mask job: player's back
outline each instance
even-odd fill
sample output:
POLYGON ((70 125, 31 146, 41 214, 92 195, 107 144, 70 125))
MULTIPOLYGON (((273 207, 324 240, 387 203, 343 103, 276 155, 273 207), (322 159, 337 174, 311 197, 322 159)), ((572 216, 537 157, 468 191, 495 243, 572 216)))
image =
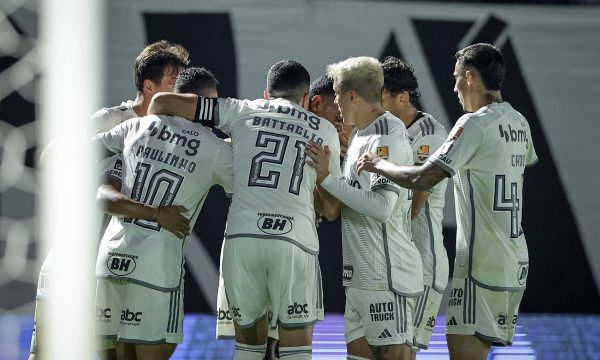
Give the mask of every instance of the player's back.
MULTIPOLYGON (((131 119, 101 135, 104 143, 110 150, 123 152, 123 193, 138 201, 158 206, 181 205, 188 210, 184 215, 194 223, 208 191, 212 185, 219 184, 231 191, 233 178, 231 147, 204 127, 180 118, 165 116, 147 116, 142 118, 131 119)), ((113 218, 104 236, 101 248, 104 258, 97 263, 97 274, 110 277, 124 277, 143 284, 150 284, 156 288, 169 289, 178 287, 183 264, 182 241, 153 221, 113 218), (120 269, 132 258, 135 264, 134 268, 120 269)))
POLYGON ((525 166, 531 165, 537 158, 533 146, 528 122, 520 113, 513 109, 508 102, 490 104, 473 113, 463 116, 454 127, 470 132, 481 131, 481 136, 469 146, 476 148, 473 156, 454 176, 458 223, 457 236, 457 255, 455 275, 461 276, 467 274, 484 286, 492 288, 511 290, 524 289, 529 262, 526 243, 521 224, 523 205, 522 189, 525 166))
MULTIPOLYGON (((339 146, 337 132, 333 125, 296 104, 284 99, 244 101, 233 99, 219 99, 220 114, 221 118, 217 126, 232 136, 235 182, 233 199, 228 218, 227 238, 253 237, 283 240, 293 243, 310 253, 318 253, 318 241, 315 225, 315 216, 313 200, 313 191, 316 185, 316 172, 306 164, 305 144, 311 140, 331 149, 330 163, 335 164, 339 155, 339 146)), ((339 163, 336 167, 339 175, 339 163)))

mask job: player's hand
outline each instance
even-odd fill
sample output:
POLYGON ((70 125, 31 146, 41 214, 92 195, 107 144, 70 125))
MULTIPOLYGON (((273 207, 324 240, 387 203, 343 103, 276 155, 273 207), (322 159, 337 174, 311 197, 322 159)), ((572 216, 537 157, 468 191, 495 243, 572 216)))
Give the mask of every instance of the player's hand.
POLYGON ((368 172, 379 173, 382 164, 385 160, 378 156, 372 153, 367 153, 360 157, 357 163, 357 170, 359 175, 363 170, 368 172))
POLYGON ((317 174, 317 183, 319 184, 328 176, 329 172, 329 158, 330 152, 328 147, 323 148, 317 143, 313 141, 309 141, 306 145, 305 149, 305 153, 311 158, 305 162, 311 167, 314 168, 317 174))
POLYGON ((176 235, 178 238, 183 239, 190 234, 190 225, 189 221, 182 213, 187 211, 185 207, 177 205, 171 205, 169 206, 160 207, 158 214, 157 221, 162 227, 176 235))

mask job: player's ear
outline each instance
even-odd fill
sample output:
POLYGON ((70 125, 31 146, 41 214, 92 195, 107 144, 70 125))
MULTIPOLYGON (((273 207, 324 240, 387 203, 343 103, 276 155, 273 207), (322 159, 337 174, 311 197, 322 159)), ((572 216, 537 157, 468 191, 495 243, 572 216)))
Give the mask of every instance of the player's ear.
POLYGON ((309 101, 308 94, 306 91, 303 95, 300 106, 301 105, 304 109, 309 109, 309 101))
POLYGON ((268 90, 265 89, 263 92, 263 99, 268 100, 270 99, 270 95, 268 91, 268 90))
POLYGON ((357 102, 358 98, 358 94, 353 90, 349 90, 348 93, 348 94, 350 98, 350 102, 354 104, 357 102))
POLYGON ((321 95, 314 95, 309 101, 309 110, 315 112, 314 109, 319 110, 323 103, 321 95))
POLYGON ((155 85, 153 81, 149 79, 145 79, 143 83, 143 89, 147 92, 153 93, 154 91, 155 85))
POLYGON ((471 70, 465 70, 465 77, 467 81, 467 85, 470 86, 471 86, 474 84, 475 76, 474 72, 471 70))

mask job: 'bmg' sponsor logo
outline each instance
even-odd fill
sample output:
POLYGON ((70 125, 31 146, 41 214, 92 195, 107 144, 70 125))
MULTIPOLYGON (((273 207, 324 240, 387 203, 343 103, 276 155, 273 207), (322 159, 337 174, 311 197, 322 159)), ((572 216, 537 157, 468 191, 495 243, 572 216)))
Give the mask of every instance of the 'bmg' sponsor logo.
POLYGON ((395 319, 394 312, 394 306, 393 302, 383 302, 379 303, 370 303, 370 313, 371 321, 382 321, 393 320, 395 319))
POLYGON ((132 258, 113 255, 108 258, 107 265, 109 271, 115 275, 120 276, 124 276, 130 274, 134 271, 136 267, 136 261, 132 258))
POLYGON ((291 218, 279 215, 265 214, 258 214, 262 216, 258 219, 257 224, 258 228, 263 232, 267 234, 276 235, 280 235, 288 233, 291 231, 293 226, 291 218))

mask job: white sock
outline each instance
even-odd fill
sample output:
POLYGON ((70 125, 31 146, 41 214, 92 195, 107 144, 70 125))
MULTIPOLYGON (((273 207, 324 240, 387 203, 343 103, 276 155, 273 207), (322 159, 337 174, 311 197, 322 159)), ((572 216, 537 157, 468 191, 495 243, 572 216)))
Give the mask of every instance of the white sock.
POLYGON ((297 360, 312 359, 312 344, 307 346, 289 347, 280 347, 279 350, 280 360, 297 360))
POLYGON ((266 352, 267 346, 266 344, 260 345, 250 345, 236 342, 234 356, 234 360, 263 360, 265 356, 266 352))

